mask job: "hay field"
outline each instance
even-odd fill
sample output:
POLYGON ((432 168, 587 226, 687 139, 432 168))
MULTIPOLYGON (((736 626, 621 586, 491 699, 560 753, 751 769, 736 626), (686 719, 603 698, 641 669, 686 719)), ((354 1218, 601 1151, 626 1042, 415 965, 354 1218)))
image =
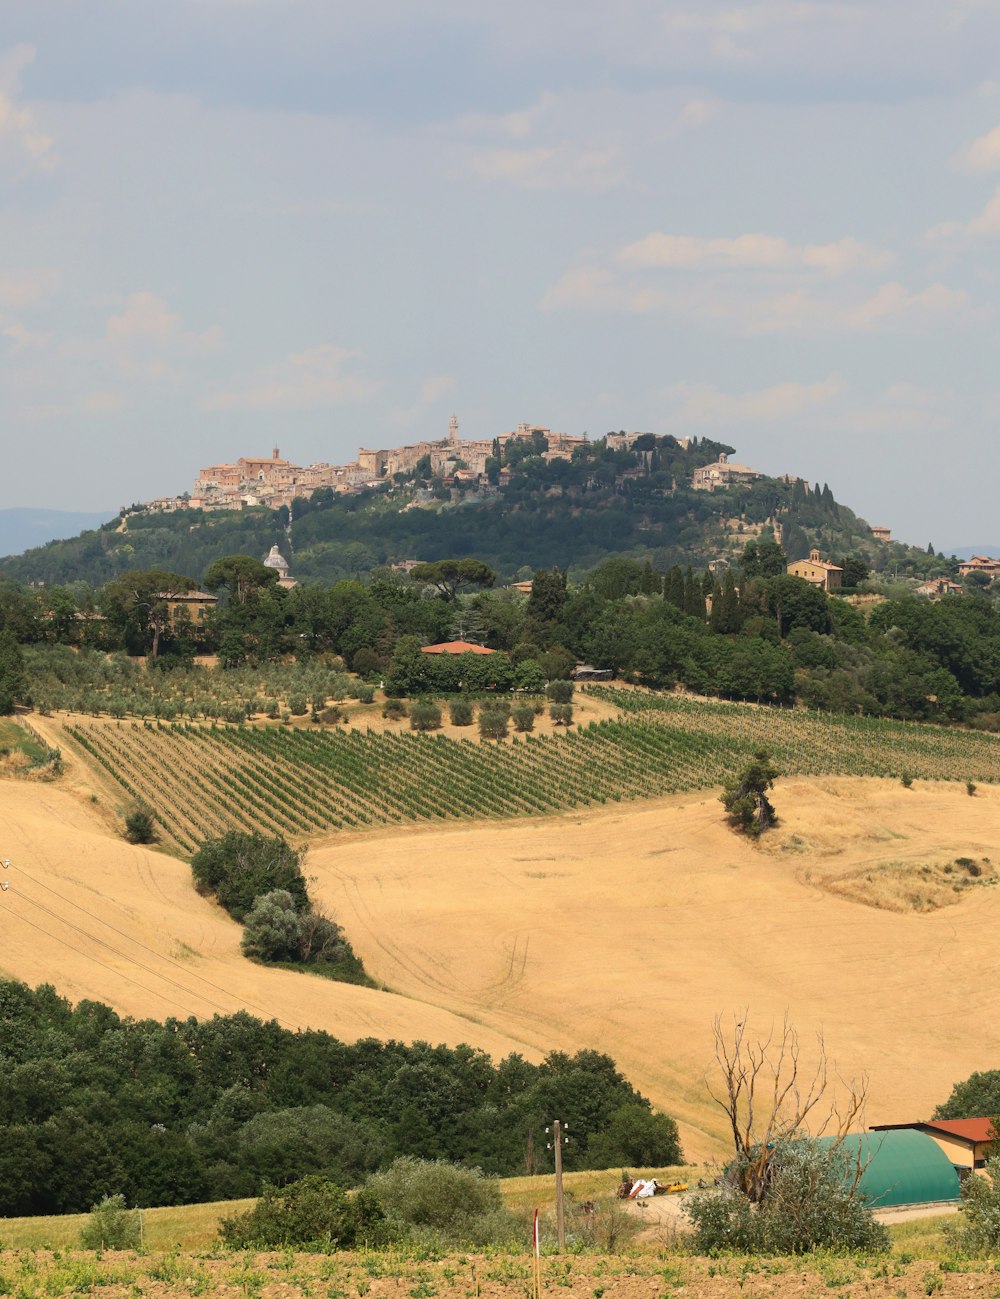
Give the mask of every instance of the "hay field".
POLYGON ((991 873, 934 909, 892 909, 874 885, 892 868, 891 906, 900 907, 899 873, 911 870, 918 891, 927 865, 946 894, 944 867, 959 858, 1000 862, 1000 788, 982 787, 972 799, 961 784, 804 776, 781 781, 774 797, 784 823, 759 849, 726 830, 714 790, 529 818, 344 831, 313 842, 306 868, 317 897, 340 919, 371 974, 400 996, 254 966, 239 955, 239 929, 218 907, 195 894, 185 862, 121 842, 110 814, 112 782, 77 757, 57 785, 0 780, 0 854, 14 859, 10 891, 0 895, 1 970, 32 984, 49 981, 70 998, 95 997, 135 1016, 208 1015, 241 1007, 291 1025, 324 1028, 349 1041, 366 1035, 476 1044, 498 1056, 517 1049, 535 1060, 550 1049, 605 1049, 639 1087, 680 1120, 688 1158, 713 1157, 721 1148, 720 1116, 704 1094, 713 1014, 749 1007, 757 1024, 788 1011, 804 1032, 821 1026, 843 1073, 871 1073, 870 1121, 904 1121, 925 1116, 972 1069, 994 1067, 1000 1054, 1000 892, 991 873))
POLYGON ((309 858, 319 897, 339 914, 371 973, 417 1000, 464 1013, 483 1025, 548 1049, 588 1045, 607 1051, 646 1093, 680 1119, 688 1158, 709 1157, 721 1147, 720 1115, 707 1099, 702 1081, 712 1058, 711 1023, 714 1013, 749 1010, 757 1024, 788 1013, 804 1031, 822 1027, 842 1073, 871 1075, 870 1121, 907 1121, 927 1115, 969 1071, 996 1066, 1000 1051, 1000 888, 966 890, 953 906, 925 912, 900 912, 835 895, 839 877, 888 860, 912 863, 917 874, 930 855, 1000 859, 1000 791, 990 788, 971 798, 956 784, 918 784, 908 791, 896 782, 798 778, 779 782, 774 798, 784 823, 760 849, 725 829, 715 795, 681 796, 530 822, 369 832, 315 846, 309 858))

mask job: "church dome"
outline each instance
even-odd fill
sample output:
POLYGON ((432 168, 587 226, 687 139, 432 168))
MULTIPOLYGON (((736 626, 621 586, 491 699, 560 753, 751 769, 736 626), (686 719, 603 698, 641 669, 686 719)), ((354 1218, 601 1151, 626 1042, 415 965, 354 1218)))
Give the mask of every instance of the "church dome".
POLYGON ((267 557, 263 560, 263 564, 268 567, 276 570, 282 575, 287 575, 289 569, 289 565, 280 552, 276 543, 272 547, 267 557))

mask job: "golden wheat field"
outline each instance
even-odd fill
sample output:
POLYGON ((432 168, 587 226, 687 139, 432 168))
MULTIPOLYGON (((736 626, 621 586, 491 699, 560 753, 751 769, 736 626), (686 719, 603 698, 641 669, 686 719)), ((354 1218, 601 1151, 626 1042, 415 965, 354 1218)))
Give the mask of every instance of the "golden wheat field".
POLYGON ((842 1073, 870 1075, 869 1121, 906 1121, 924 1116, 970 1070, 995 1065, 1000 1041, 1000 896, 993 863, 1000 863, 1000 789, 982 786, 972 798, 960 784, 803 776, 780 781, 774 798, 783 822, 759 848, 726 829, 715 790, 541 817, 344 831, 313 841, 305 868, 319 901, 340 919, 370 972, 391 994, 256 966, 239 955, 239 928, 215 904, 196 895, 183 860, 122 842, 110 813, 114 791, 99 770, 74 757, 60 783, 0 782, 1 855, 12 858, 11 889, 2 894, 2 972, 34 984, 50 980, 65 996, 98 998, 133 1016, 208 1015, 244 1008, 291 1026, 320 1027, 349 1040, 368 1035, 476 1044, 496 1055, 516 1050, 536 1059, 551 1049, 597 1048, 613 1055, 627 1075, 660 1106, 678 1117, 689 1158, 709 1157, 721 1149, 721 1117, 705 1092, 713 1015, 748 1012, 760 1028, 787 1012, 806 1036, 821 1028, 842 1073))

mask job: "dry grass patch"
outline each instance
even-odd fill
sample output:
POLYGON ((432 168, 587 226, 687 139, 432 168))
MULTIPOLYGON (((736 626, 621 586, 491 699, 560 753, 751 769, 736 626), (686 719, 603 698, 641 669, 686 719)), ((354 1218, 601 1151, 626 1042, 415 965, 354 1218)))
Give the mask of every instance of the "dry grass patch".
POLYGON ((928 862, 893 861, 864 867, 843 875, 819 880, 820 886, 834 894, 871 907, 902 913, 910 912, 927 913, 958 904, 974 889, 997 885, 998 873, 988 858, 977 860, 961 857, 953 860, 935 860, 928 862))

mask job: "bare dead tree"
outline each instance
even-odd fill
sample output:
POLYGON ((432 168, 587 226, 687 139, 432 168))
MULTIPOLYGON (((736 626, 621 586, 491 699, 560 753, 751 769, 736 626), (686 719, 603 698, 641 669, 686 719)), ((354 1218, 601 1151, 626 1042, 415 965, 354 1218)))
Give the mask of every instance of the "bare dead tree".
MULTIPOLYGON (((731 1027, 718 1014, 713 1021, 715 1057, 721 1076, 721 1085, 708 1083, 709 1093, 726 1115, 736 1156, 732 1171, 737 1186, 754 1205, 762 1202, 773 1179, 773 1161, 782 1143, 807 1134, 816 1137, 832 1132, 838 1149, 849 1131, 862 1117, 868 1092, 868 1077, 853 1080, 833 1079, 840 1085, 831 1091, 831 1067, 822 1031, 816 1034, 816 1063, 806 1069, 802 1061, 799 1034, 785 1015, 779 1030, 772 1025, 766 1036, 756 1036, 748 1029, 749 1015, 745 1011, 742 1016, 734 1015, 731 1027)), ((857 1186, 867 1164, 859 1152, 852 1164, 853 1187, 857 1186)))

